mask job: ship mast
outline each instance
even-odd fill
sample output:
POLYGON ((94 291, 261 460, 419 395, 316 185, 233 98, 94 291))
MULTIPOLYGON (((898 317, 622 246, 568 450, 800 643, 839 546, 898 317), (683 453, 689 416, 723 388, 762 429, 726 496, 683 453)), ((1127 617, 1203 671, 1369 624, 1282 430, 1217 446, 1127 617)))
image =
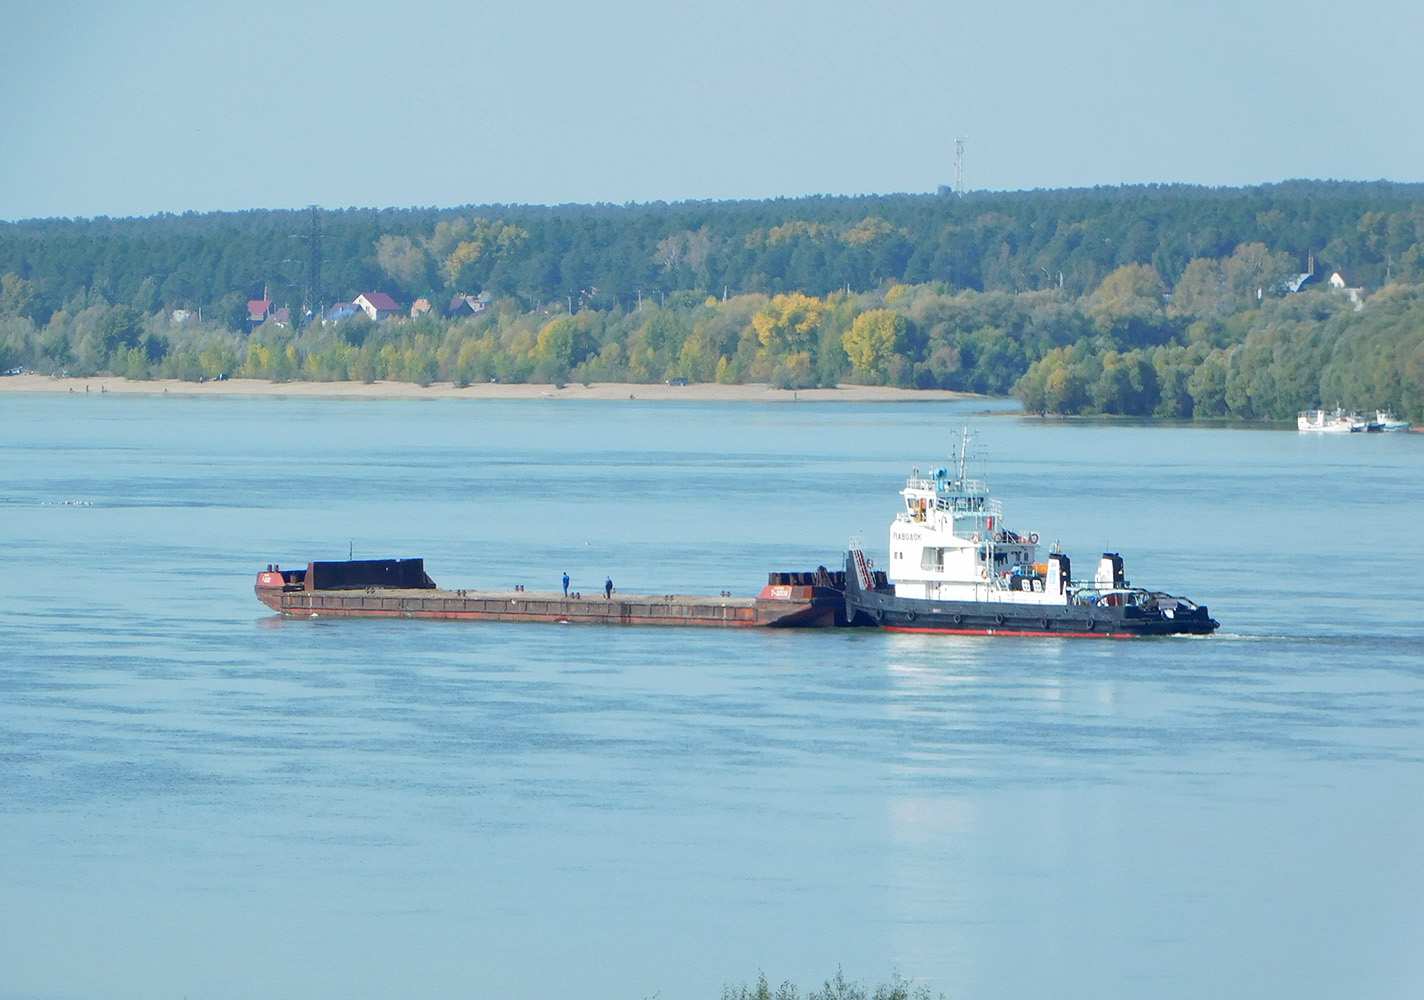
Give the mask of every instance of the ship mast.
POLYGON ((962 429, 962 436, 961 445, 959 451, 959 460, 958 479, 961 484, 966 480, 967 452, 969 442, 971 438, 971 434, 967 426, 962 429))

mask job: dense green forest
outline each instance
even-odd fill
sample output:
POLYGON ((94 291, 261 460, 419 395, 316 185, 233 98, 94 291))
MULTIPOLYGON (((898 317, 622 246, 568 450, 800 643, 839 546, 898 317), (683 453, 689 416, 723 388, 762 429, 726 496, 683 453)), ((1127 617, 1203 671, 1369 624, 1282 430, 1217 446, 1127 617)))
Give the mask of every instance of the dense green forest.
POLYGON ((0 224, 0 368, 196 378, 226 373, 272 378, 438 381, 766 381, 789 387, 855 382, 1016 394, 1031 409, 1045 412, 1282 418, 1316 404, 1389 409, 1424 420, 1424 184, 1297 182, 1242 189, 1161 187, 633 205, 215 213, 130 219, 48 219, 0 224), (417 319, 326 321, 331 306, 371 292, 386 292, 405 307, 424 297, 436 308, 417 319), (247 303, 257 298, 290 308, 292 322, 249 325, 247 303), (443 316, 452 297, 485 292, 492 304, 479 316, 443 316))

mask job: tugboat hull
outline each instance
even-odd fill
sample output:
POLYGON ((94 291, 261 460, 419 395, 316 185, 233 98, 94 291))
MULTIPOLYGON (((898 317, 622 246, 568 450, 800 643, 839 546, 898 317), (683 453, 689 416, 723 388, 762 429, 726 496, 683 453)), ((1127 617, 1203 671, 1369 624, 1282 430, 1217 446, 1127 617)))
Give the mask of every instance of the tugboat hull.
POLYGON ((1135 607, 1094 607, 1021 605, 1005 602, 931 601, 864 592, 847 596, 847 618, 851 624, 876 625, 889 631, 991 635, 1009 634, 1093 638, 1113 638, 1177 634, 1208 635, 1219 626, 1204 607, 1152 610, 1135 607))
POLYGON ((1006 600, 962 601, 897 597, 889 585, 866 590, 860 586, 853 554, 848 554, 846 578, 846 620, 850 625, 877 626, 890 631, 992 635, 1007 634, 1095 638, 1170 635, 1208 635, 1220 626, 1205 607, 1167 595, 1155 595, 1149 605, 1100 605, 1035 603, 1006 600))

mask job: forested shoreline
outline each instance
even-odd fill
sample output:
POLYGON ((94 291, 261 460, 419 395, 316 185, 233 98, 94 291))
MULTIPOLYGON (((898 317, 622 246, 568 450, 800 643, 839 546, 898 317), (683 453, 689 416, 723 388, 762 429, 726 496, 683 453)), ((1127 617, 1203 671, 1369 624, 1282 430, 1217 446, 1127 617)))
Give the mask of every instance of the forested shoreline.
POLYGON ((640 205, 215 213, 130 219, 31 220, 0 224, 0 369, 194 379, 227 374, 274 379, 448 381, 756 381, 796 388, 850 382, 1016 395, 1033 412, 1281 419, 1314 405, 1390 410, 1424 421, 1424 185, 1303 181, 1245 189, 1164 187, 640 205), (378 291, 407 308, 421 298, 434 305, 425 315, 372 321, 363 314, 332 321, 330 307, 378 291), (289 308, 291 319, 248 327, 248 303, 255 298, 289 308), (442 316, 446 302, 481 292, 490 305, 476 315, 442 316))

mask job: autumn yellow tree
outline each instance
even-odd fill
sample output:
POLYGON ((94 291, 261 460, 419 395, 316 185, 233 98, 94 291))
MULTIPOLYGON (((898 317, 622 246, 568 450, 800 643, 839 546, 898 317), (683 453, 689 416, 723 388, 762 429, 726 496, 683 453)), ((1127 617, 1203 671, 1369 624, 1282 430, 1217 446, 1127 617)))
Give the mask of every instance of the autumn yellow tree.
POLYGON ((1115 321, 1141 311, 1161 310, 1163 304, 1161 297, 1165 289, 1161 277, 1149 264, 1127 264, 1116 269, 1105 277, 1090 300, 1089 307, 1092 316, 1102 327, 1109 327, 1115 321))
POLYGON ((443 235, 446 240, 459 239, 442 264, 441 271, 452 291, 466 290, 486 281, 496 262, 519 248, 528 239, 529 233, 514 225, 477 217, 462 229, 452 228, 443 235))
POLYGON ((762 346, 771 356, 780 357, 799 352, 812 350, 816 343, 816 336, 826 310, 825 304, 821 299, 798 293, 776 295, 752 317, 752 323, 762 346))
POLYGON ((1163 297, 1165 290, 1164 283, 1155 269, 1145 264, 1128 264, 1118 268, 1106 276, 1097 289, 1087 300, 1087 312, 1101 332, 1111 337, 1120 345, 1126 347, 1141 346, 1164 342, 1170 338, 1173 327, 1167 316, 1163 297))
POLYGON ((384 234, 375 242, 377 263, 386 274, 401 283, 402 287, 413 287, 423 275, 428 261, 425 250, 409 237, 384 234))
POLYGON ((561 317, 546 324, 539 332, 533 351, 537 376, 548 381, 561 381, 567 378, 571 368, 584 361, 595 348, 574 317, 561 317))
POLYGON ((890 363, 901 348, 907 326, 905 316, 893 310, 879 309, 860 313, 842 339, 843 347, 858 377, 873 383, 885 382, 890 363))

